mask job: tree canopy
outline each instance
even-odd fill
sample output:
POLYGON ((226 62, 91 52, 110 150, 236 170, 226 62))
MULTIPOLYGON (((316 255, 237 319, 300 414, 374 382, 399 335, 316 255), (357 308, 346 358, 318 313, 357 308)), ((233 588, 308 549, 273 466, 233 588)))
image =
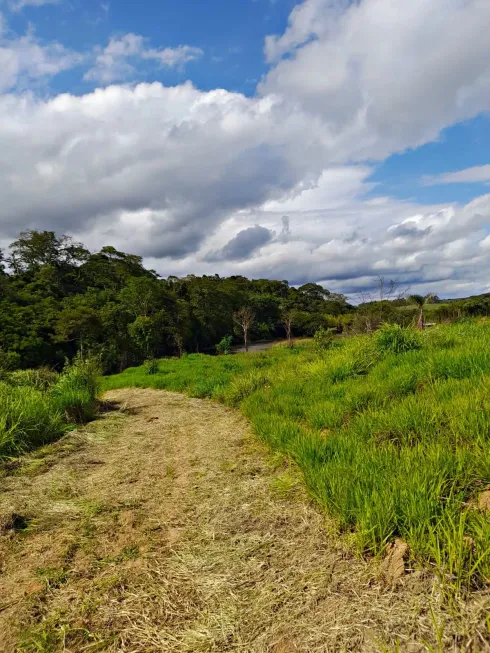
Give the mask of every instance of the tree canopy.
POLYGON ((11 245, 7 256, 0 252, 0 349, 3 358, 13 366, 30 367, 42 365, 61 366, 78 352, 100 354, 106 371, 116 371, 151 357, 213 350, 225 336, 233 335, 238 342, 242 329, 233 317, 246 306, 255 317, 247 331, 247 338, 254 339, 285 337, 284 311, 294 314, 292 326, 296 335, 312 335, 319 326, 329 327, 338 317, 352 310, 345 298, 311 282, 295 289, 285 281, 264 279, 250 280, 242 276, 221 277, 217 275, 160 278, 154 271, 145 269, 141 257, 107 246, 92 254, 80 243, 68 236, 49 231, 24 230, 11 245))

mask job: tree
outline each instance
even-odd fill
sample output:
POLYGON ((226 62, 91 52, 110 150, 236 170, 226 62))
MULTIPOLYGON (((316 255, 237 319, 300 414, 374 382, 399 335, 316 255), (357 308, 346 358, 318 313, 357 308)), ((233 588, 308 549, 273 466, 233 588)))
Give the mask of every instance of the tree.
POLYGON ((123 253, 110 246, 105 246, 98 253, 90 255, 86 261, 81 267, 81 277, 85 287, 95 287, 103 289, 110 289, 114 291, 119 291, 133 279, 142 277, 151 278, 156 278, 157 276, 154 272, 146 270, 143 266, 141 257, 135 255, 123 253))
POLYGON ((429 303, 433 296, 431 292, 425 296, 414 294, 409 297, 409 301, 417 306, 419 312, 417 322, 417 328, 422 329, 424 328, 424 310, 425 306, 429 303))
POLYGON ((59 314, 56 326, 56 340, 62 342, 75 341, 82 357, 86 354, 85 346, 95 338, 96 339, 101 330, 101 326, 99 314, 94 308, 88 305, 83 301, 84 297, 79 295, 67 305, 63 309, 59 314))
POLYGON ((233 313, 233 319, 238 326, 242 329, 244 339, 245 351, 248 352, 248 346, 249 342, 248 337, 249 331, 255 320, 255 313, 249 306, 243 307, 233 313))
POLYGON ((142 277, 131 278, 119 295, 121 302, 126 306, 128 311, 136 317, 140 316, 147 317, 160 310, 165 304, 168 297, 165 286, 158 280, 152 278, 142 277))
POLYGON ((292 347, 292 328, 294 324, 296 316, 296 313, 294 309, 285 309, 282 311, 281 318, 282 326, 284 327, 289 348, 292 347))
POLYGON ((159 348, 161 338, 162 326, 160 316, 157 314, 150 316, 138 316, 128 327, 129 334, 146 359, 154 358, 159 348))
POLYGON ((48 265, 58 268, 65 267, 75 267, 87 259, 89 253, 82 244, 75 241, 70 237, 65 235, 58 236, 52 231, 28 230, 20 233, 19 238, 10 245, 11 253, 8 262, 16 274, 35 272, 48 265))

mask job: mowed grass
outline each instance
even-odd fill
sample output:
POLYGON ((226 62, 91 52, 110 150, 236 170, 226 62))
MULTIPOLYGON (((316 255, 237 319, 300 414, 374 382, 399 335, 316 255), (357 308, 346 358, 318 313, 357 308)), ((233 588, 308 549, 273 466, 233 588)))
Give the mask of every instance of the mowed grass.
POLYGON ((397 536, 407 541, 413 562, 431 566, 448 588, 460 593, 482 587, 490 581, 490 519, 481 502, 490 483, 490 323, 469 321, 434 328, 420 334, 391 327, 373 336, 362 336, 335 342, 328 351, 316 351, 312 343, 301 344, 294 349, 279 348, 257 354, 243 354, 230 357, 187 356, 182 360, 161 360, 153 374, 147 374, 145 368, 134 368, 104 380, 105 389, 129 386, 163 388, 216 399, 241 408, 258 434, 267 444, 293 458, 301 468, 307 487, 320 505, 337 520, 340 529, 351 531, 361 551, 377 555, 397 536))

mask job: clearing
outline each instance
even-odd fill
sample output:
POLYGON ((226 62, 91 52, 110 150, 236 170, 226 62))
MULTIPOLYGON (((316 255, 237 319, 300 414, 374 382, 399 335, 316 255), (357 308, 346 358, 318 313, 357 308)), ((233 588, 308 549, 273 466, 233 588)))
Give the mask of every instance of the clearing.
POLYGON ((486 606, 476 599, 455 611, 462 619, 449 619, 442 607, 443 601, 430 574, 419 571, 396 579, 375 561, 367 563, 350 553, 348 536, 336 536, 305 494, 297 473, 278 453, 274 456, 251 436, 246 420, 237 411, 209 401, 151 389, 123 389, 105 394, 109 409, 100 420, 4 468, 0 492, 0 651, 41 651, 210 652, 276 653, 358 651, 488 651, 479 627, 486 606))

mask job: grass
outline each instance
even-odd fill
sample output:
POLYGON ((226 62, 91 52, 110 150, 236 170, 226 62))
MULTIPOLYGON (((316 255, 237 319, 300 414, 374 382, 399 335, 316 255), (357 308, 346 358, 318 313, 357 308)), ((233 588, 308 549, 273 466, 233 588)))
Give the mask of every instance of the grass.
POLYGON ((467 321, 436 327, 421 334, 395 327, 386 328, 371 337, 363 336, 336 342, 330 350, 318 352, 311 343, 303 343, 294 349, 278 348, 256 354, 217 357, 190 355, 181 360, 159 360, 156 372, 148 376, 144 368, 133 368, 103 381, 105 389, 129 386, 163 388, 201 397, 210 397, 241 408, 260 437, 272 447, 297 461, 309 490, 321 507, 336 519, 341 529, 353 531, 359 550, 375 555, 382 553, 387 543, 398 536, 408 543, 412 560, 434 568, 447 588, 459 594, 480 588, 490 581, 490 525, 487 515, 477 509, 479 495, 490 486, 490 323, 467 321))
POLYGON ((72 365, 67 366, 61 375, 47 369, 18 371, 4 376, 4 380, 0 382, 0 460, 5 460, 31 449, 44 445, 57 439, 76 424, 85 423, 94 418, 97 406, 98 382, 98 365, 93 361, 76 360, 72 365))

